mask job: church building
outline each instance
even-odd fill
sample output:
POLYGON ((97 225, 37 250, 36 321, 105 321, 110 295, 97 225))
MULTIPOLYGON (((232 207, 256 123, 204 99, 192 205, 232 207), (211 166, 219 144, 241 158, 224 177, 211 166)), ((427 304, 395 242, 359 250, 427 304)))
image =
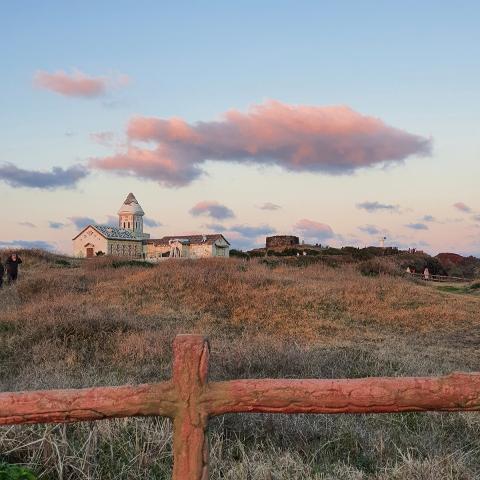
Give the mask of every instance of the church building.
POLYGON ((150 235, 143 232, 143 220, 144 212, 134 195, 130 192, 118 212, 118 227, 105 225, 88 225, 77 235, 72 239, 74 256, 89 258, 100 255, 112 255, 146 259, 150 261, 159 261, 166 258, 186 258, 229 257, 230 244, 222 234, 166 236, 159 239, 150 239, 150 235))

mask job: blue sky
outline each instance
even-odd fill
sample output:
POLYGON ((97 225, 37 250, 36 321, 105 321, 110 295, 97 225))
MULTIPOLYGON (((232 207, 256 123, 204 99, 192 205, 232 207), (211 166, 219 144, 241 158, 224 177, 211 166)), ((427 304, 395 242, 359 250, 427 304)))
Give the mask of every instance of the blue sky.
MULTIPOLYGON (((480 65, 478 58, 480 4, 473 2, 200 2, 32 2, 2 2, 0 100, 0 195, 7 204, 15 206, 15 215, 8 215, 0 234, 0 242, 47 241, 55 248, 67 252, 76 229, 75 217, 88 216, 102 223, 115 213, 129 190, 134 192, 149 217, 163 225, 151 229, 153 235, 208 231, 208 226, 222 227, 235 246, 258 245, 266 231, 299 234, 302 238, 334 244, 374 245, 383 233, 393 245, 418 246, 432 253, 448 250, 480 255, 480 204, 477 185, 479 176, 480 65), (230 110, 246 113, 272 99, 290 107, 302 118, 300 107, 345 106, 362 116, 378 118, 387 126, 431 141, 431 154, 406 154, 402 160, 379 162, 334 176, 322 167, 293 169, 292 159, 240 161, 235 156, 238 143, 229 146, 222 159, 208 157, 218 151, 215 139, 208 133, 208 152, 194 160, 203 174, 183 185, 168 185, 160 176, 91 167, 91 160, 122 155, 135 162, 127 146, 140 141, 125 134, 133 118, 179 119, 192 129, 201 122, 211 129, 230 110), (61 70, 69 77, 77 73, 106 82, 105 92, 95 97, 63 95, 38 83, 38 74, 55 75, 61 70), (39 179, 37 173, 80 165, 89 175, 65 187, 39 188, 31 185, 39 179), (192 216, 191 209, 200 202, 215 202, 230 209, 235 215, 219 222, 207 212, 192 216), (30 173, 30 184, 12 184, 12 172, 1 168, 7 163, 30 173), (364 201, 397 207, 369 209, 359 207, 364 201), (273 211, 260 208, 266 201, 282 207, 273 211), (94 140, 98 133, 108 134, 103 146, 94 140), (63 223, 64 228, 50 228, 49 222, 63 223), (129 76, 128 84, 119 80, 121 75, 129 76), (462 202, 468 209, 453 206, 462 202)), ((141 148, 163 145, 166 138, 149 138, 141 148)), ((170 159, 177 163, 189 146, 183 145, 170 159)), ((228 136, 233 125, 223 125, 222 133, 228 136)))

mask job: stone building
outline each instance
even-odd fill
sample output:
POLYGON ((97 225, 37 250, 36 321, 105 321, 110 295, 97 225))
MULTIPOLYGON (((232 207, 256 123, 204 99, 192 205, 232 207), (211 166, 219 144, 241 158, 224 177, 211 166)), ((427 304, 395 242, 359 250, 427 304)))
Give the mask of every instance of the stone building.
POLYGON ((78 257, 85 257, 89 258, 101 254, 124 256, 136 258, 143 258, 143 241, 151 237, 143 231, 143 220, 144 212, 134 195, 130 193, 125 200, 118 212, 118 227, 103 225, 87 225, 78 235, 73 238, 73 247, 74 255, 78 257))
POLYGON ((291 235, 279 235, 273 236, 266 237, 266 249, 275 248, 285 248, 297 246, 299 245, 299 237, 291 235))
POLYGON ((208 235, 168 236, 159 239, 151 239, 145 241, 145 254, 147 259, 156 260, 167 257, 184 258, 226 257, 229 257, 229 243, 222 234, 210 234, 208 235))
POLYGON ((166 258, 192 258, 217 257, 229 257, 229 243, 222 234, 165 236, 159 239, 150 239, 150 235, 143 232, 143 222, 144 212, 134 195, 130 192, 118 212, 118 226, 98 225, 88 225, 72 239, 74 256, 90 258, 99 255, 111 255, 135 258, 144 258, 152 261, 156 261, 166 258))

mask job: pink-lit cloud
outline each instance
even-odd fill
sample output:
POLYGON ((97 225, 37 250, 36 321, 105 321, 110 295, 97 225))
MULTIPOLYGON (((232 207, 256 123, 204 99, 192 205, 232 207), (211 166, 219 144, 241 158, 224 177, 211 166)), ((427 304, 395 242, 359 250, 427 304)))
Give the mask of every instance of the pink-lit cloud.
POLYGON ((468 213, 472 212, 472 211, 471 207, 470 207, 463 202, 458 202, 453 205, 456 209, 466 213, 468 213))
POLYGON ((228 218, 232 218, 235 216, 233 211, 229 208, 215 201, 200 201, 190 209, 190 213, 195 216, 205 215, 218 220, 223 220, 228 218))
POLYGON ((233 110, 226 112, 221 120, 190 124, 180 118, 166 119, 147 117, 133 117, 126 130, 130 145, 126 150, 105 158, 92 159, 91 163, 94 167, 155 180, 163 184, 180 186, 188 184, 203 173, 202 165, 206 160, 277 166, 286 170, 300 172, 321 172, 331 174, 350 174, 361 168, 398 163, 412 155, 429 155, 431 148, 431 140, 387 125, 382 120, 360 114, 345 106, 322 107, 308 106, 292 106, 275 101, 254 106, 246 113, 233 110), (134 142, 142 142, 141 146, 135 145, 134 142), (145 142, 153 145, 148 147, 145 142))
POLYGON ((319 222, 307 219, 300 219, 294 226, 294 230, 302 233, 306 238, 310 239, 323 240, 331 238, 335 236, 334 232, 330 226, 326 224, 319 222))
POLYGON ((118 87, 125 86, 129 81, 128 76, 122 74, 114 77, 97 77, 89 76, 77 70, 70 73, 61 70, 53 73, 42 71, 37 71, 34 76, 34 83, 37 87, 57 93, 64 96, 90 98, 98 97, 106 94, 109 87, 118 87))

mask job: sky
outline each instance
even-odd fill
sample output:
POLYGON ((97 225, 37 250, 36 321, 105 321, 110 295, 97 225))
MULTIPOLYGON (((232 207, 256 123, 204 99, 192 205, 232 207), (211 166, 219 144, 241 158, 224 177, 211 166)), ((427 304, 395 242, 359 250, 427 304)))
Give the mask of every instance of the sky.
POLYGON ((235 249, 263 246, 266 234, 295 234, 308 243, 363 246, 379 244, 387 236, 386 245, 421 249, 433 254, 449 251, 480 256, 480 59, 479 1, 405 1, 399 2, 365 1, 160 2, 156 1, 0 2, 2 25, 0 38, 0 195, 4 207, 0 230, 0 246, 40 247, 71 254, 71 240, 86 223, 116 223, 116 213, 129 192, 133 192, 146 213, 146 231, 153 236, 222 232, 235 249))

